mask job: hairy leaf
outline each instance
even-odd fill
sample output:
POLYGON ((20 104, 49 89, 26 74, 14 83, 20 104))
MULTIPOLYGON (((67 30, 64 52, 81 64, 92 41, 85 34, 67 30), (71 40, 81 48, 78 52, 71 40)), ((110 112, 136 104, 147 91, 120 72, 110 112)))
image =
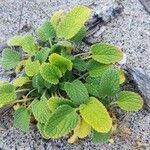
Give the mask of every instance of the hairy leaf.
POLYGON ((138 111, 142 108, 143 104, 143 100, 142 100, 141 96, 136 93, 129 91, 123 91, 122 93, 121 91, 118 97, 118 100, 116 101, 119 107, 124 110, 127 111, 138 111))
POLYGON ((62 97, 54 96, 56 97, 51 97, 47 102, 48 106, 51 111, 53 111, 59 107, 60 106, 66 104, 71 106, 72 108, 74 106, 72 102, 72 101, 69 100, 62 97))
POLYGON ((72 83, 68 82, 65 83, 64 88, 67 94, 73 102, 73 103, 77 105, 87 102, 89 100, 89 96, 88 92, 86 88, 82 82, 78 80, 73 81, 72 83))
POLYGON ((107 133, 101 133, 94 130, 92 134, 92 139, 93 143, 97 144, 100 143, 104 143, 108 141, 109 140, 111 136, 111 132, 110 131, 107 133))
POLYGON ((37 36, 41 39, 40 40, 44 41, 44 42, 54 37, 55 37, 56 34, 54 28, 51 23, 52 22, 46 21, 36 30, 36 32, 37 36))
POLYGON ((63 16, 64 12, 63 10, 59 10, 55 12, 51 18, 50 21, 54 28, 56 29, 60 21, 62 16, 63 16))
POLYGON ((91 131, 91 126, 88 124, 81 118, 81 119, 78 125, 74 130, 74 134, 78 136, 80 138, 85 138, 91 131))
POLYGON ((110 117, 108 112, 107 111, 107 110, 103 104, 95 98, 94 97, 90 97, 90 101, 86 104, 81 104, 79 110, 80 108, 80 113, 84 120, 90 125, 97 131, 99 132, 106 133, 111 129, 112 125, 112 119, 110 117))
POLYGON ((19 62, 21 57, 19 53, 16 51, 10 48, 5 48, 2 53, 2 60, 1 64, 2 62, 2 66, 4 69, 8 69, 8 70, 13 68, 16 67, 16 66, 19 62))
POLYGON ((46 122, 49 118, 51 114, 50 108, 49 110, 47 103, 47 100, 42 100, 44 99, 39 100, 35 99, 36 100, 32 101, 31 106, 32 111, 35 118, 38 122, 42 123, 46 123, 46 122))
POLYGON ((58 26, 57 31, 57 33, 58 37, 62 37, 66 39, 70 39, 78 33, 88 19, 91 13, 91 11, 88 7, 79 5, 79 6, 74 7, 61 21, 58 26))
POLYGON ((13 82, 13 85, 16 87, 20 87, 24 85, 25 84, 29 83, 30 81, 29 77, 18 77, 20 78, 16 78, 13 82))
POLYGON ((72 69, 72 65, 73 65, 71 61, 68 59, 58 54, 54 53, 49 56, 49 60, 51 64, 56 66, 60 69, 63 74, 68 70, 71 71, 72 69))
POLYGON ((76 42, 81 42, 82 40, 86 35, 86 27, 84 25, 75 36, 70 39, 71 41, 76 42))
POLYGON ((61 106, 57 108, 55 112, 53 112, 53 113, 46 124, 45 128, 44 128, 46 135, 47 135, 52 138, 58 138, 63 136, 67 134, 77 126, 79 120, 79 116, 78 115, 73 108, 67 105, 61 105, 61 106))
POLYGON ((92 45, 91 49, 92 53, 92 57, 95 61, 105 64, 109 64, 114 63, 119 61, 123 58, 123 54, 121 50, 119 50, 121 49, 110 44, 100 43, 99 43, 97 44, 92 45))
POLYGON ((62 76, 62 74, 58 67, 55 66, 49 63, 43 63, 41 66, 40 71, 41 75, 45 81, 46 80, 48 83, 53 84, 57 84, 59 82, 59 78, 63 77, 62 76))
POLYGON ((22 42, 22 40, 23 36, 18 35, 20 36, 15 36, 10 38, 7 42, 7 45, 10 46, 21 46, 22 42))
POLYGON ((43 138, 48 139, 50 138, 46 135, 46 134, 44 130, 45 124, 43 123, 38 122, 37 125, 37 127, 39 131, 43 138))
POLYGON ((47 60, 50 53, 51 49, 47 47, 42 48, 40 51, 37 52, 35 56, 35 60, 39 60, 40 63, 42 63, 46 61, 47 60))
POLYGON ((87 66, 86 62, 82 59, 78 57, 76 57, 73 61, 73 67, 78 70, 81 71, 86 71, 87 66))
POLYGON ((0 107, 4 107, 3 106, 12 102, 16 99, 15 88, 15 87, 7 82, 4 82, 0 83, 0 107))
POLYGON ((113 69, 109 69, 105 71, 102 76, 101 79, 99 87, 100 94, 102 97, 109 96, 115 96, 119 90, 119 76, 117 70, 113 69))
POLYGON ((88 67, 89 75, 92 77, 100 77, 106 70, 111 68, 111 65, 102 64, 93 60, 92 60, 88 63, 88 67))
POLYGON ((34 54, 38 51, 38 47, 36 43, 35 42, 34 37, 33 39, 32 35, 28 34, 30 35, 27 35, 23 36, 21 44, 23 51, 30 54, 34 54))
POLYGON ((34 75, 39 73, 39 70, 40 64, 38 60, 34 61, 31 61, 31 59, 27 59, 29 60, 27 61, 25 67, 25 71, 28 76, 34 76, 34 75))
POLYGON ((119 84, 123 84, 124 83, 126 79, 125 74, 123 70, 118 68, 117 70, 119 75, 119 84))
POLYGON ((25 132, 29 132, 30 117, 30 113, 28 109, 24 107, 22 107, 18 108, 15 112, 14 117, 14 125, 15 127, 20 129, 21 130, 25 132))

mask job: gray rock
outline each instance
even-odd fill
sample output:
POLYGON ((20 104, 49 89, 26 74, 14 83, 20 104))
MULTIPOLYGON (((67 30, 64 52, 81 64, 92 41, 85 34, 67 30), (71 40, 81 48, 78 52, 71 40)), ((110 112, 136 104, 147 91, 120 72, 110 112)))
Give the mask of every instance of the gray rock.
POLYGON ((150 0, 139 0, 144 7, 149 14, 150 12, 150 0))

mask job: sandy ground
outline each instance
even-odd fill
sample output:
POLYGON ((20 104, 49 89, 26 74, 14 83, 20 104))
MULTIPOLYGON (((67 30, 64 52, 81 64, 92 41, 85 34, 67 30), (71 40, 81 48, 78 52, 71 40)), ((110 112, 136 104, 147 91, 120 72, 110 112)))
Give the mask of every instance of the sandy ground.
MULTIPOLYGON (((109 143, 101 145, 94 145, 89 138, 83 141, 80 141, 76 144, 72 145, 66 144, 66 138, 57 140, 43 140, 35 129, 28 135, 20 132, 12 127, 12 123, 11 118, 7 116, 3 118, 0 118, 0 123, 3 127, 0 130, 0 148, 8 150, 11 149, 23 150, 21 149, 30 150, 34 149, 41 150, 59 149, 66 150, 94 150, 92 149, 101 150, 136 150, 140 149, 149 150, 150 148, 150 131, 150 114, 144 110, 140 112, 132 114, 126 114, 126 116, 123 120, 123 129, 118 136, 114 138, 114 144, 109 143), (129 127, 131 133, 124 133, 129 127)), ((93 42, 103 41, 112 43, 116 45, 120 46, 127 55, 127 64, 143 68, 149 76, 150 74, 150 16, 145 10, 138 0, 118 0, 124 7, 124 11, 120 16, 113 20, 105 26, 103 26, 97 34, 93 37, 93 42)), ((34 33, 35 28, 42 23, 45 19, 49 19, 52 14, 55 10, 62 9, 68 10, 71 7, 77 4, 83 4, 88 5, 93 8, 94 11, 99 10, 100 11, 109 7, 117 0, 107 0, 107 2, 104 0, 62 0, 0 0, 0 44, 5 42, 10 37, 17 34, 22 34, 28 32, 34 33)))

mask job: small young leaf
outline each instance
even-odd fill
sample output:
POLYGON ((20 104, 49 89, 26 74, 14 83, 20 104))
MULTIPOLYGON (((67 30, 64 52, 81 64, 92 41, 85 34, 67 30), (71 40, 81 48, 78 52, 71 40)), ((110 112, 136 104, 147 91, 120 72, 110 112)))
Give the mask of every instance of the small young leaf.
POLYGON ((119 75, 120 80, 119 78, 119 84, 123 84, 124 83, 126 79, 125 74, 123 70, 118 68, 117 70, 119 75))
POLYGON ((20 36, 15 36, 10 38, 7 42, 7 45, 10 46, 21 46, 22 42, 22 40, 23 36, 18 35, 20 36))
POLYGON ((41 50, 37 52, 35 56, 35 60, 39 60, 40 64, 41 63, 45 62, 48 58, 49 54, 51 50, 50 48, 46 47, 42 48, 41 50))
POLYGON ((124 110, 127 111, 131 111, 135 112, 140 110, 141 109, 143 105, 143 101, 141 97, 141 96, 136 93, 128 91, 123 91, 122 93, 121 91, 118 97, 118 100, 116 101, 119 107, 124 110))
POLYGON ((24 52, 31 54, 35 54, 38 50, 39 49, 35 42, 35 41, 32 36, 33 35, 28 34, 30 35, 26 35, 22 37, 22 41, 21 45, 24 52))
POLYGON ((54 53, 49 56, 49 60, 51 64, 56 66, 60 69, 63 74, 68 70, 71 71, 72 69, 72 65, 73 65, 71 61, 70 60, 66 58, 61 56, 61 55, 54 53))
POLYGON ((81 119, 78 125, 74 130, 74 134, 75 134, 80 138, 85 138, 91 131, 91 126, 88 124, 82 119, 81 119))
POLYGON ((43 63, 41 66, 40 71, 41 75, 45 81, 46 81, 51 84, 57 84, 59 82, 59 78, 63 77, 62 76, 62 74, 58 67, 55 66, 49 63, 43 63))
POLYGON ((51 97, 47 102, 49 108, 52 112, 60 106, 66 104, 72 107, 74 106, 72 102, 73 101, 71 101, 67 99, 62 98, 64 97, 60 97, 54 96, 56 97, 51 97))
POLYGON ((7 82, 2 82, 4 83, 0 83, 0 107, 4 107, 3 106, 12 102, 16 99, 15 88, 15 87, 7 82))
POLYGON ((15 127, 20 129, 21 130, 25 132, 29 132, 30 117, 30 113, 28 109, 24 107, 22 107, 18 108, 15 112, 14 117, 14 125, 15 127))
POLYGON ((78 57, 76 57, 73 61, 73 67, 78 70, 81 71, 86 71, 87 66, 86 62, 82 59, 78 57))
POLYGON ((103 97, 108 96, 112 96, 116 95, 119 90, 119 76, 117 70, 113 69, 109 69, 105 71, 102 76, 101 79, 99 87, 100 95, 103 97))
POLYGON ((99 132, 106 133, 111 130, 112 124, 112 119, 110 117, 108 112, 107 111, 107 110, 103 104, 95 98, 94 97, 90 97, 90 99, 88 103, 86 104, 81 104, 79 108, 81 116, 83 117, 83 119, 97 131, 99 132))
POLYGON ((82 40, 86 35, 86 27, 84 25, 75 36, 70 39, 71 41, 76 42, 81 42, 82 40))
POLYGON ((100 77, 106 70, 111 68, 112 66, 111 65, 101 64, 100 63, 93 60, 91 60, 88 64, 88 68, 87 66, 89 73, 89 75, 92 77, 100 77))
POLYGON ((44 130, 47 136, 48 134, 48 137, 53 138, 58 138, 63 136, 67 134, 73 129, 77 126, 79 119, 79 115, 74 111, 76 110, 71 107, 67 105, 62 105, 56 109, 51 116, 45 126, 44 130))
POLYGON ((92 56, 93 59, 98 62, 105 64, 111 64, 119 61, 123 58, 123 54, 121 50, 119 48, 114 46, 110 44, 100 43, 96 44, 95 44, 91 46, 92 56))
POLYGON ((87 102, 89 100, 89 96, 88 92, 86 88, 82 82, 78 80, 73 81, 72 83, 68 82, 65 83, 64 88, 67 94, 73 102, 73 103, 77 105, 87 102))
POLYGON ((18 78, 13 81, 13 85, 16 87, 20 87, 24 85, 25 84, 29 83, 30 81, 31 80, 27 77, 20 77, 18 78))
POLYGON ((91 11, 88 7, 80 5, 75 7, 61 20, 61 21, 58 26, 57 31, 57 35, 58 37, 62 37, 66 39, 70 39, 78 33, 88 19, 91 13, 91 11))
POLYGON ((46 42, 48 40, 53 38, 53 36, 54 38, 56 34, 54 28, 50 22, 49 21, 45 21, 36 31, 37 36, 41 39, 39 40, 46 42))
POLYGON ((4 69, 8 69, 8 70, 13 68, 16 67, 16 66, 19 62, 21 57, 19 53, 18 52, 14 50, 9 48, 5 48, 2 53, 2 60, 1 64, 2 62, 2 66, 4 69))
POLYGON ((27 59, 29 60, 27 61, 25 67, 25 71, 28 76, 34 76, 34 75, 39 73, 39 70, 40 64, 38 60, 34 61, 31 61, 31 59, 27 59))
POLYGON ((63 16, 64 12, 63 10, 59 10, 55 12, 51 18, 50 21, 54 28, 56 29, 58 24, 59 24, 60 21, 62 16, 63 16))
POLYGON ((104 143, 108 141, 110 139, 111 135, 111 131, 110 131, 107 133, 101 133, 94 130, 92 134, 92 139, 93 143, 97 144, 100 143, 104 143))
POLYGON ((32 101, 31 106, 32 111, 35 118, 38 122, 42 123, 46 123, 46 122, 49 118, 51 114, 50 108, 49 110, 47 103, 47 100, 42 100, 44 99, 39 100, 35 99, 36 100, 32 101))

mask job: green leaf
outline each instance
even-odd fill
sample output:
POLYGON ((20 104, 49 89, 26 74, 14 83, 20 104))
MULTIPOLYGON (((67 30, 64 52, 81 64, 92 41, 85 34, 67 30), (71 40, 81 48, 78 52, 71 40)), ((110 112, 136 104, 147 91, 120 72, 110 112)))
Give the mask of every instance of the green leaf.
POLYGON ((7 82, 4 82, 0 83, 0 107, 4 107, 3 106, 12 102, 16 99, 15 88, 15 87, 7 82))
POLYGON ((47 100, 42 100, 44 99, 39 100, 35 99, 36 100, 32 101, 31 106, 32 111, 35 118, 38 122, 42 123, 46 123, 49 118, 51 114, 50 108, 49 110, 47 103, 47 100))
POLYGON ((13 68, 16 67, 16 66, 19 62, 21 57, 19 53, 18 52, 14 50, 9 48, 5 48, 2 53, 2 60, 1 64, 2 62, 2 66, 4 69, 8 69, 8 70, 13 68))
POLYGON ((45 87, 45 81, 40 74, 37 74, 33 76, 32 81, 32 86, 36 89, 41 89, 45 87))
POLYGON ((70 39, 71 41, 76 42, 81 42, 82 40, 86 35, 86 27, 84 25, 75 36, 70 39))
POLYGON ((48 106, 51 111, 53 111, 59 107, 60 106, 66 104, 72 106, 70 107, 74 107, 73 103, 71 103, 73 102, 67 99, 62 98, 64 97, 60 97, 54 96, 56 97, 51 97, 47 102, 48 106))
POLYGON ((69 53, 70 53, 73 48, 73 45, 68 41, 59 41, 59 42, 53 45, 51 49, 52 52, 61 52, 59 51, 64 50, 69 53))
POLYGON ((99 132, 106 133, 111 130, 112 124, 112 119, 110 117, 108 112, 107 111, 107 110, 103 104, 95 98, 94 97, 90 97, 90 99, 88 103, 86 104, 81 104, 79 108, 81 116, 83 117, 83 119, 97 131, 99 132))
POLYGON ((30 35, 26 35, 22 37, 22 40, 21 45, 24 52, 31 54, 35 54, 39 49, 36 43, 35 42, 34 37, 33 39, 32 35, 28 34, 30 35))
POLYGON ((7 45, 10 46, 21 46, 22 42, 22 40, 23 36, 18 35, 20 36, 15 36, 10 38, 7 42, 7 45))
POLYGON ((31 61, 31 59, 28 59, 25 66, 25 71, 28 76, 34 76, 34 75, 39 73, 39 70, 40 64, 38 60, 34 61, 31 61))
POLYGON ((38 122, 37 125, 37 127, 39 131, 43 138, 48 139, 50 138, 45 134, 44 128, 45 124, 38 122))
POLYGON ((70 39, 78 33, 88 19, 91 13, 91 11, 88 7, 80 5, 75 7, 61 20, 61 21, 58 26, 57 31, 57 35, 58 37, 62 37, 66 39, 70 39))
POLYGON ((92 134, 92 139, 93 143, 97 144, 100 143, 104 143, 108 141, 111 137, 111 131, 110 131, 107 133, 101 133, 94 130, 92 134))
POLYGON ((72 69, 72 65, 73 65, 71 61, 68 59, 58 54, 54 53, 49 56, 49 60, 51 64, 56 66, 60 69, 63 74, 68 70, 71 71, 72 69))
POLYGON ((99 95, 98 86, 93 84, 94 83, 86 83, 84 84, 87 89, 89 94, 96 97, 97 97, 101 96, 99 95))
POLYGON ((58 84, 59 82, 59 78, 63 77, 62 76, 62 74, 58 67, 55 66, 49 63, 43 63, 41 66, 40 71, 41 75, 45 81, 46 80, 48 83, 53 84, 58 84))
POLYGON ((121 91, 118 97, 118 100, 116 102, 120 108, 126 111, 131 111, 135 112, 140 110, 141 109, 143 105, 143 101, 141 96, 136 93, 129 91, 123 91, 122 93, 121 91))
POLYGON ((24 85, 25 84, 29 83, 30 81, 29 77, 20 77, 18 78, 13 81, 13 85, 16 87, 20 87, 24 85))
POLYGON ((53 112, 53 113, 46 124, 44 130, 47 136, 51 138, 59 138, 67 134, 77 126, 79 120, 79 116, 73 108, 67 105, 61 105, 61 106, 57 108, 55 112, 53 112))
POLYGON ((51 18, 50 21, 54 28, 56 29, 58 24, 59 24, 60 21, 62 16, 63 16, 64 12, 63 10, 59 10, 55 12, 51 18))
POLYGON ((118 71, 119 77, 119 84, 123 84, 124 83, 126 79, 125 74, 123 70, 124 69, 117 68, 119 69, 115 69, 118 71))
POLYGON ((113 66, 110 65, 102 64, 93 60, 91 60, 88 64, 88 68, 87 66, 89 73, 89 75, 92 77, 100 77, 106 70, 111 68, 113 66))
POLYGON ((119 61, 122 60, 123 56, 123 54, 120 48, 114 46, 110 44, 102 43, 98 43, 91 46, 92 57, 95 61, 105 64, 111 64, 119 61))
POLYGON ((35 56, 35 60, 39 60, 40 63, 42 63, 46 61, 47 60, 50 53, 51 49, 47 47, 42 48, 40 51, 37 52, 35 56))
POLYGON ((101 79, 99 87, 100 94, 102 97, 109 96, 115 96, 119 90, 119 76, 117 70, 113 69, 109 69, 105 71, 102 76, 101 79))
POLYGON ((87 102, 89 100, 89 96, 88 92, 86 88, 82 82, 78 80, 73 81, 72 83, 68 82, 65 83, 64 88, 67 94, 73 102, 73 103, 77 105, 87 102))
POLYGON ((53 38, 53 36, 54 38, 56 34, 54 28, 50 22, 49 21, 45 21, 36 31, 37 36, 41 39, 39 40, 46 42, 48 40, 53 38))
POLYGON ((25 132, 29 132, 30 117, 30 113, 28 109, 24 107, 22 107, 18 108, 15 112, 14 117, 14 125, 15 127, 20 129, 21 130, 25 132))
POLYGON ((76 57, 73 61, 73 67, 78 70, 81 71, 86 71, 87 66, 86 62, 82 59, 78 57, 76 57))

